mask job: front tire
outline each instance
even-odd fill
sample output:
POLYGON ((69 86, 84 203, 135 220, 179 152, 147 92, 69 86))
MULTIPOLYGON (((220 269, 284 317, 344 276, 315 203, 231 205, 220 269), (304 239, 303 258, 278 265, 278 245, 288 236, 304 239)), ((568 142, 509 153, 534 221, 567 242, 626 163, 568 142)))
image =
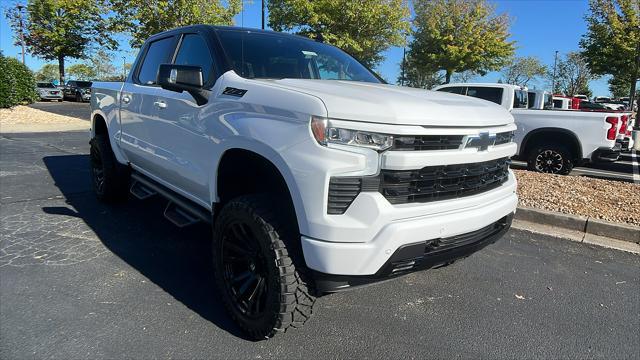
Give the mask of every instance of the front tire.
POLYGON ((96 196, 100 201, 107 202, 114 202, 126 199, 129 191, 129 182, 130 174, 127 167, 118 163, 112 150, 107 135, 96 135, 90 142, 90 162, 92 183, 96 196))
POLYGON ((78 93, 76 93, 75 100, 77 102, 83 102, 82 95, 78 93))
POLYGON ((315 298, 312 292, 312 286, 305 279, 306 269, 296 242, 299 235, 290 221, 283 222, 273 209, 274 202, 267 195, 247 195, 232 200, 223 207, 215 222, 213 234, 213 249, 216 285, 224 304, 232 318, 249 337, 255 340, 267 339, 277 332, 284 332, 291 328, 301 327, 311 316, 315 298))
POLYGON ((564 145, 549 142, 535 145, 529 153, 527 161, 528 169, 532 171, 562 175, 566 175, 570 173, 574 165, 574 154, 564 145))

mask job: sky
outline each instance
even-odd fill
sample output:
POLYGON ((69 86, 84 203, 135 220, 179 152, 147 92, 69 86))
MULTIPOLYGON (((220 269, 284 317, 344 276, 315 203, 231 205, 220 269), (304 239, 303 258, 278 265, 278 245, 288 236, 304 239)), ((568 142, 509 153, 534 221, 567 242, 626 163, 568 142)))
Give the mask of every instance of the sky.
MULTIPOLYGON (((498 13, 507 13, 511 18, 511 40, 516 42, 516 56, 535 56, 551 67, 553 67, 555 51, 559 51, 559 57, 571 51, 578 51, 580 38, 587 30, 584 17, 588 10, 588 0, 505 0, 501 1, 491 1, 496 4, 498 13)), ((399 75, 403 51, 402 47, 394 47, 384 52, 385 60, 375 70, 388 81, 394 84, 399 75)), ((0 48, 5 56, 19 57, 20 48, 13 45, 13 34, 4 15, 5 8, 12 5, 13 1, 0 0, 2 16, 0 20, 0 48)), ((252 28, 261 28, 261 11, 260 0, 245 0, 243 12, 235 17, 236 25, 252 28)), ((135 54, 124 37, 119 37, 121 49, 113 54, 113 64, 121 68, 123 60, 129 63, 134 61, 135 54)), ((594 96, 604 96, 609 94, 606 78, 602 78, 589 83, 594 96)), ((27 55, 26 63, 33 71, 37 70, 47 61, 27 55)), ((473 81, 496 82, 500 77, 500 73, 490 73, 483 77, 478 77, 473 81)), ((530 88, 545 88, 544 80, 528 84, 530 88)), ((82 60, 68 59, 66 64, 70 65, 82 60)))

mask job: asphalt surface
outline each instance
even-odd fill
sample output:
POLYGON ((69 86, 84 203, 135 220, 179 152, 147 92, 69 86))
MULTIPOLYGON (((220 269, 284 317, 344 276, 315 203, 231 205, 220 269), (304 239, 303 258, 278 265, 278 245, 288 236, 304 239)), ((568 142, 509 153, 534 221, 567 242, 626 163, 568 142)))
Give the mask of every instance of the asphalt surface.
POLYGON ((212 283, 209 249, 210 230, 203 225, 179 230, 163 218, 161 200, 133 201, 110 207, 97 202, 89 188, 87 132, 2 136, 0 144, 0 359, 52 358, 426 358, 640 358, 640 256, 513 230, 502 240, 467 259, 444 268, 411 274, 393 281, 318 299, 313 318, 302 328, 260 343, 246 340, 224 312, 212 283))
POLYGON ((65 101, 61 102, 51 101, 39 101, 28 106, 33 108, 61 115, 69 116, 79 118, 79 119, 89 121, 91 112, 90 108, 90 104, 87 102, 75 102, 65 101))

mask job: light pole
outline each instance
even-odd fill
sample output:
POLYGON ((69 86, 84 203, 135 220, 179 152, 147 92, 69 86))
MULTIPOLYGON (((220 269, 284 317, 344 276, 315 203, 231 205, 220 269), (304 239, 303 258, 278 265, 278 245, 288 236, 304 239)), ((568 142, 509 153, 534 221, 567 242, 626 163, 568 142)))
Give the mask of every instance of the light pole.
POLYGON ((261 27, 264 31, 265 27, 265 0, 262 0, 261 3, 261 27))
POLYGON ((19 33, 21 47, 22 63, 25 64, 25 49, 23 21, 22 17, 24 6, 21 4, 17 4, 16 7, 18 11, 19 33))
POLYGON ((126 57, 124 56, 122 56, 123 62, 123 76, 126 81, 127 74, 126 71, 126 57))
POLYGON ((555 52, 554 63, 553 73, 552 80, 552 95, 555 91, 556 77, 556 75, 557 60, 558 52, 560 51, 556 50, 555 52))

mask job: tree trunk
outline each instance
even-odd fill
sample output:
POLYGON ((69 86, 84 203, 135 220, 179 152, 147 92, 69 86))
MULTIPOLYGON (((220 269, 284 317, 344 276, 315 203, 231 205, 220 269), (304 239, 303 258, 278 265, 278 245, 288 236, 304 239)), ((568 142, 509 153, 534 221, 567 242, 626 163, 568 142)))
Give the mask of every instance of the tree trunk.
POLYGON ((59 77, 60 85, 64 85, 65 83, 65 59, 63 55, 59 55, 58 57, 59 77))
POLYGON ((445 84, 449 84, 451 80, 451 78, 453 71, 447 69, 446 72, 445 80, 445 84))

